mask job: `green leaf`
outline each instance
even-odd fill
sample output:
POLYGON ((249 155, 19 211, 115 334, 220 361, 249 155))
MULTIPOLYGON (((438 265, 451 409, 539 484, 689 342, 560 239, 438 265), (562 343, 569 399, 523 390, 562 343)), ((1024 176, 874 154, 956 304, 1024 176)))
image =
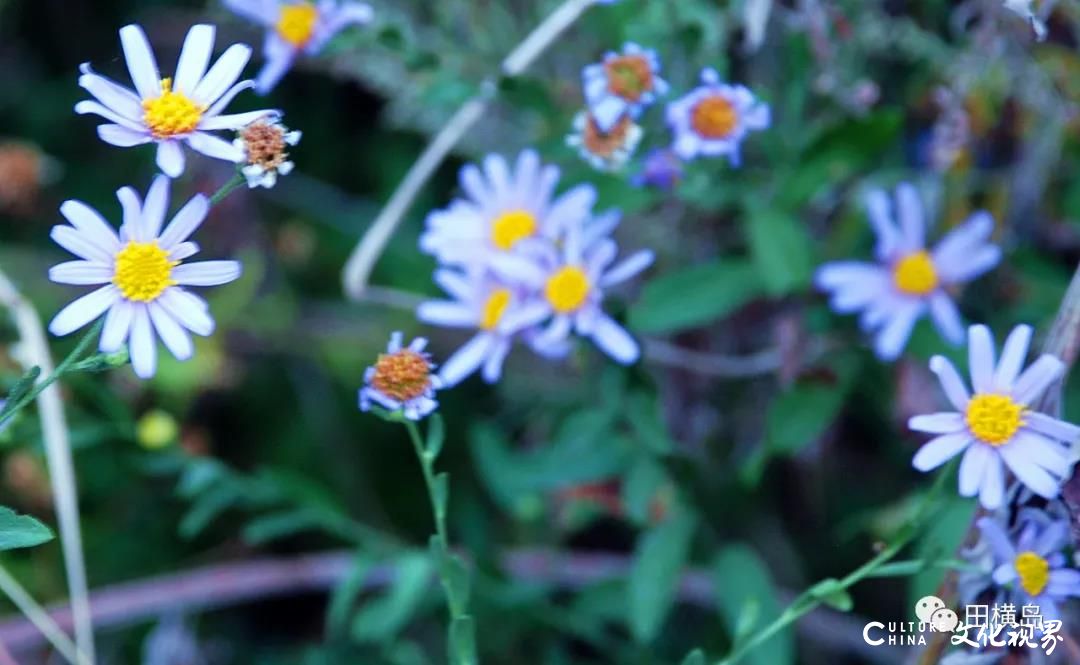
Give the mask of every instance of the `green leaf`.
POLYGON ((322 525, 319 515, 310 509, 306 508, 287 510, 262 516, 253 520, 246 525, 242 532, 242 537, 245 542, 251 545, 260 545, 316 528, 322 525))
POLYGON ((670 482, 664 468, 651 457, 643 454, 639 458, 626 475, 623 482, 621 492, 628 516, 635 521, 641 524, 646 524, 650 521, 653 505, 661 489, 670 482))
POLYGON ((669 453, 675 448, 663 420, 660 405, 657 397, 641 392, 635 392, 627 397, 628 404, 624 412, 637 440, 654 453, 661 455, 669 453))
POLYGON ((764 288, 756 267, 746 259, 729 258, 720 260, 672 271, 647 283, 638 302, 629 312, 629 325, 637 332, 647 334, 667 333, 706 325, 724 317, 763 294, 764 288))
POLYGON ((437 567, 442 584, 448 597, 453 614, 459 615, 464 613, 468 605, 470 593, 470 582, 469 571, 462 560, 457 556, 447 551, 437 536, 433 535, 429 542, 429 549, 437 567))
POLYGON ((853 608, 854 602, 849 592, 842 585, 839 580, 831 578, 820 581, 808 590, 808 594, 830 607, 842 612, 850 612, 853 608))
POLYGON ((353 619, 352 636, 360 642, 386 642, 394 638, 409 622, 420 606, 430 587, 432 569, 430 560, 427 556, 414 551, 398 559, 395 565, 395 577, 386 595, 364 604, 353 619))
POLYGON ((451 662, 457 665, 474 665, 478 662, 475 639, 475 623, 471 616, 462 616, 453 620, 449 628, 449 647, 451 662))
MULTIPOLYGON (((926 530, 915 543, 912 556, 917 559, 930 560, 953 556, 963 544, 978 507, 978 501, 954 496, 940 500, 941 507, 931 519, 927 520, 926 530)), ((914 606, 917 601, 925 596, 935 594, 947 571, 937 568, 928 568, 912 576, 908 593, 909 605, 914 606)))
POLYGON ((814 262, 811 252, 813 245, 805 228, 797 218, 774 209, 752 206, 746 217, 745 228, 755 266, 767 292, 773 296, 780 296, 803 289, 810 283, 814 262))
POLYGON ((706 665, 707 661, 704 652, 700 649, 696 649, 686 656, 680 665, 706 665))
POLYGON ((432 460, 436 459, 441 451, 445 440, 445 424, 440 414, 436 413, 429 419, 426 440, 426 451, 432 460))
POLYGON ((816 441, 836 419, 843 405, 854 378, 856 366, 852 358, 844 356, 837 359, 830 366, 831 372, 827 374, 817 373, 801 380, 771 403, 766 414, 766 443, 769 452, 785 455, 793 455, 806 446, 816 441))
POLYGON ((45 543, 53 539, 54 535, 51 529, 31 516, 18 514, 10 508, 0 507, 0 551, 31 547, 45 543))
POLYGON ((449 493, 449 474, 445 472, 436 475, 433 484, 433 498, 435 503, 436 519, 441 520, 446 516, 449 493))
POLYGON ((340 635, 345 630, 354 605, 364 588, 364 583, 374 565, 372 560, 362 554, 357 556, 347 576, 334 590, 331 596, 327 613, 327 625, 331 634, 340 635))
MULTIPOLYGON (((721 550, 714 564, 716 589, 719 608, 725 623, 737 643, 741 639, 767 626, 780 616, 781 609, 768 569, 753 550, 743 545, 734 545, 721 550)), ((785 629, 739 660, 744 665, 789 665, 795 662, 794 638, 790 630, 785 629)))
POLYGON ((657 637, 665 619, 673 606, 679 580, 688 558, 695 522, 693 515, 680 511, 662 523, 644 534, 639 540, 628 582, 628 599, 629 625, 636 640, 640 643, 649 643, 657 637))

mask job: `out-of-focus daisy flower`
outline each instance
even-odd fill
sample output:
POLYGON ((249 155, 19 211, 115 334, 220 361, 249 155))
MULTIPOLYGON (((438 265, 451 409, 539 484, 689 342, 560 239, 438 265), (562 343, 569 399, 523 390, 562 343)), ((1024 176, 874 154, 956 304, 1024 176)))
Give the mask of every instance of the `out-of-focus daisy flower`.
POLYGON ((600 129, 594 117, 587 111, 581 111, 575 117, 573 125, 574 132, 567 137, 567 145, 578 149, 579 154, 596 169, 604 171, 614 171, 622 168, 637 149, 643 135, 641 127, 634 122, 629 114, 623 116, 609 131, 605 132, 600 129))
POLYGON ((1064 478, 1069 476, 1072 465, 1068 447, 1080 438, 1080 427, 1032 410, 1032 405, 1052 383, 1062 377, 1064 364, 1052 355, 1044 354, 1022 372, 1032 333, 1030 326, 1016 326, 1005 342, 1000 360, 995 363, 994 341, 987 326, 973 325, 968 330, 969 363, 974 394, 970 394, 952 363, 942 356, 932 357, 930 369, 937 374, 946 395, 957 411, 915 416, 909 420, 911 430, 939 435, 919 449, 913 460, 914 467, 924 472, 935 469, 960 453, 964 453, 959 472, 959 491, 964 497, 978 494, 983 507, 994 509, 1002 504, 1005 490, 1004 465, 1024 485, 1034 493, 1047 499, 1057 497, 1064 478))
POLYGON ((311 2, 304 0, 225 0, 225 5, 238 14, 269 29, 264 44, 265 65, 256 78, 256 91, 263 95, 272 90, 300 55, 315 55, 335 36, 350 25, 369 23, 373 17, 373 10, 368 4, 361 2, 326 0, 311 2))
POLYGON ((157 144, 157 163, 162 172, 171 177, 178 177, 184 171, 185 159, 181 144, 186 143, 191 149, 214 158, 235 162, 242 158, 239 149, 230 143, 209 133, 216 130, 236 130, 272 112, 265 110, 226 115, 221 114, 239 92, 252 86, 250 81, 237 82, 252 53, 250 47, 238 44, 232 46, 208 69, 215 38, 215 27, 208 25, 195 25, 187 34, 173 78, 162 78, 146 35, 138 25, 129 25, 120 30, 125 59, 135 87, 133 91, 93 72, 88 63, 81 66, 79 85, 95 97, 96 101, 83 101, 74 106, 78 114, 96 114, 111 122, 98 127, 99 136, 106 142, 118 147, 129 147, 153 142, 157 144))
POLYGON ((999 521, 985 516, 978 521, 978 526, 993 552, 995 565, 993 576, 995 583, 1013 591, 1017 605, 1039 605, 1043 620, 1059 620, 1061 615, 1059 604, 1070 598, 1080 597, 1080 571, 1071 566, 1064 553, 1065 548, 1071 543, 1068 519, 1059 519, 1046 522, 1026 521, 1019 524, 1015 536, 1011 536, 999 521))
POLYGON ((454 200, 447 208, 430 213, 419 242, 422 250, 433 255, 443 264, 479 267, 492 256, 515 250, 522 241, 533 238, 554 240, 567 220, 589 218, 596 198, 595 190, 589 185, 578 185, 556 198, 553 194, 559 179, 559 169, 552 165, 542 165, 536 151, 527 150, 520 153, 513 171, 502 156, 490 155, 485 158, 482 169, 471 163, 462 168, 459 178, 465 197, 454 200))
POLYGON ((715 69, 707 68, 701 72, 701 85, 685 96, 669 104, 667 108, 667 121, 675 136, 672 148, 682 160, 691 160, 699 156, 714 157, 726 155, 735 166, 740 163, 740 145, 749 132, 767 129, 771 123, 770 107, 757 99, 750 90, 743 86, 723 83, 715 69))
POLYGON ((42 186, 55 178, 60 169, 54 160, 42 152, 34 145, 16 142, 0 144, 0 210, 22 214, 31 212, 42 186))
POLYGON ((996 266, 1001 257, 1000 249, 988 241, 994 226, 993 218, 986 212, 977 212, 960 226, 950 232, 930 252, 925 249, 926 226, 923 209, 916 188, 906 183, 896 187, 895 214, 885 191, 873 190, 867 197, 868 217, 877 238, 876 251, 877 264, 854 261, 839 261, 826 264, 818 270, 815 279, 818 288, 829 293, 831 306, 838 314, 861 311, 860 324, 863 329, 875 333, 874 349, 881 359, 890 360, 897 358, 906 344, 915 323, 927 310, 939 332, 949 343, 958 344, 963 341, 964 327, 960 316, 947 288, 968 282, 996 266))
POLYGON ((142 203, 134 190, 126 187, 116 192, 123 209, 123 222, 118 235, 97 211, 78 201, 66 201, 59 210, 71 225, 53 227, 51 238, 80 259, 56 265, 48 273, 53 282, 76 285, 105 285, 67 305, 50 323, 49 331, 58 336, 69 334, 107 313, 99 345, 102 352, 114 353, 127 342, 135 373, 142 378, 153 377, 157 365, 156 336, 179 361, 191 358, 194 349, 189 333, 208 337, 215 327, 207 303, 184 287, 204 287, 228 283, 240 277, 241 265, 235 261, 209 261, 186 264, 181 263, 200 251, 197 243, 187 240, 205 219, 210 203, 204 195, 195 196, 175 214, 170 223, 162 230, 169 203, 169 179, 158 175, 142 203))
POLYGON ((242 151, 241 171, 247 180, 249 188, 263 187, 272 188, 276 183, 279 176, 285 176, 292 172, 294 165, 289 159, 288 148, 297 144, 302 136, 301 131, 290 131, 276 118, 263 118, 239 130, 234 145, 242 151))
MULTIPOLYGON (((651 250, 641 250, 613 266, 618 250, 615 241, 577 223, 568 225, 560 246, 536 243, 529 247, 529 254, 505 255, 493 258, 493 268, 506 278, 520 282, 542 295, 542 301, 552 320, 545 329, 530 340, 538 351, 552 350, 553 355, 565 344, 571 332, 590 339, 607 354, 621 364, 635 363, 640 354, 639 346, 630 334, 604 312, 602 306, 605 290, 630 279, 649 267, 655 259, 651 250)), ((600 223, 607 231, 611 226, 609 220, 600 223)))
POLYGON ((635 186, 642 187, 648 186, 670 191, 676 186, 683 176, 683 162, 673 151, 667 148, 656 148, 649 152, 645 158, 640 172, 634 175, 631 181, 635 186))
POLYGON ((602 62, 586 66, 582 73, 584 93, 588 109, 594 118, 601 132, 610 132, 627 115, 634 119, 659 96, 666 94, 669 85, 659 76, 661 66, 656 51, 645 49, 634 43, 626 43, 621 53, 608 52, 602 62))
POLYGON ((418 421, 431 413, 439 406, 434 393, 442 387, 440 379, 432 374, 435 367, 428 354, 424 352, 428 340, 417 337, 408 347, 403 347, 403 336, 401 332, 393 332, 386 353, 379 355, 375 364, 367 369, 364 375, 365 386, 359 391, 360 410, 369 411, 373 403, 393 412, 400 412, 409 420, 418 421))
POLYGON ((476 329, 478 333, 442 365, 439 374, 444 387, 452 387, 482 367, 482 377, 490 384, 500 379, 503 361, 510 351, 515 334, 544 320, 551 312, 543 302, 532 299, 526 291, 514 285, 505 283, 486 272, 469 275, 458 271, 442 269, 435 273, 435 280, 454 300, 441 300, 422 303, 417 310, 418 318, 426 323, 443 326, 476 329))

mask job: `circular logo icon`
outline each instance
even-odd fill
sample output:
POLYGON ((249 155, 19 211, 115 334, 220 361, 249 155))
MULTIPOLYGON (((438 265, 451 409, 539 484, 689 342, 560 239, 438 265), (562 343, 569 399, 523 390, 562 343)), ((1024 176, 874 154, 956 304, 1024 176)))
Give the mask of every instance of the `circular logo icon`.
POLYGON ((925 623, 930 623, 934 613, 941 609, 945 608, 945 603, 940 599, 934 596, 928 596, 919 600, 916 604, 915 611, 916 615, 920 622, 925 623))

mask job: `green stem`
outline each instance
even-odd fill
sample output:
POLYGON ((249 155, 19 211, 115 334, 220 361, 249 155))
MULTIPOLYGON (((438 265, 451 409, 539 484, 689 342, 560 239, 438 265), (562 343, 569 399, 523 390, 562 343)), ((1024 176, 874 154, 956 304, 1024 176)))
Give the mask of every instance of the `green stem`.
POLYGON ((80 340, 75 348, 56 368, 49 376, 36 383, 34 387, 15 403, 6 405, 0 413, 0 423, 5 422, 36 399, 38 395, 70 371, 77 362, 83 357, 95 338, 99 337, 105 321, 100 318, 80 340))
POLYGON ((442 546, 448 550, 449 546, 445 522, 445 509, 440 505, 436 494, 435 485, 434 458, 424 447, 418 428, 414 422, 406 420, 405 424, 410 436, 415 451, 421 464, 424 478, 435 522, 436 534, 442 546))
POLYGON ((234 191, 240 187, 246 182, 246 178, 238 172, 215 193, 210 197, 210 205, 215 206, 218 204, 234 191))

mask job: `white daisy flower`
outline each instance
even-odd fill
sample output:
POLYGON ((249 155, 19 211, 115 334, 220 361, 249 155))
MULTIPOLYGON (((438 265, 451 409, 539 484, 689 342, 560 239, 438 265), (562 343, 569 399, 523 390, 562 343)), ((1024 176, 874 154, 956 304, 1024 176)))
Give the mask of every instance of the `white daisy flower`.
POLYGON ((963 322, 947 289, 966 283, 995 267, 1001 258, 1001 249, 987 241, 994 228, 993 218, 986 212, 978 212, 948 234, 930 251, 925 248, 926 225, 922 206, 916 189, 906 182, 896 188, 895 212, 887 194, 880 190, 871 191, 866 200, 869 220, 877 237, 876 264, 854 261, 839 261, 826 264, 817 271, 815 281, 818 288, 829 293, 831 308, 838 313, 861 312, 860 325, 864 330, 875 333, 874 348, 880 358, 891 361, 900 355, 917 320, 927 311, 942 337, 951 344, 961 344, 964 334, 963 322))
POLYGON ((435 256, 440 263, 474 268, 482 265, 489 257, 514 250, 523 240, 535 238, 555 239, 566 220, 590 218, 596 197, 595 189, 589 185, 578 185, 556 198, 554 193, 559 177, 559 169, 552 165, 542 165, 538 154, 530 149, 519 154, 513 171, 502 156, 490 155, 485 158, 482 169, 471 163, 462 168, 459 178, 465 197, 454 200, 447 208, 430 213, 426 221, 426 229, 420 239, 420 249, 435 256))
POLYGON ((233 45, 207 70, 215 39, 215 27, 208 25, 196 25, 187 33, 174 78, 162 78, 146 35, 138 25, 130 25, 119 30, 127 65, 135 86, 135 92, 91 71, 89 63, 82 65, 79 85, 95 97, 96 101, 83 101, 74 106, 78 114, 96 114, 111 122, 98 126, 98 135, 106 142, 117 147, 129 147, 153 142, 157 144, 157 165, 169 177, 179 177, 185 169, 185 159, 181 144, 186 143, 191 149, 214 158, 235 162, 242 158, 239 149, 208 132, 218 130, 236 130, 272 112, 266 110, 227 115, 221 113, 239 92, 253 86, 250 81, 237 82, 252 50, 246 45, 233 45))
POLYGON ((978 495, 983 506, 992 510, 1004 503, 1006 467, 1025 486, 1037 495, 1050 499, 1057 496, 1063 481, 1071 472, 1072 462, 1068 447, 1080 439, 1080 427, 1032 410, 1031 406, 1064 372, 1064 364, 1052 355, 1044 354, 1022 372, 1032 333, 1031 327, 1022 325, 1015 328, 1005 342, 1000 360, 995 363, 994 343, 989 328, 974 324, 968 331, 969 363, 974 394, 970 394, 952 363, 942 356, 932 357, 930 369, 937 374, 946 395, 957 411, 915 416, 909 420, 911 430, 939 435, 919 449, 913 460, 914 467, 924 472, 935 469, 960 453, 964 453, 959 472, 959 491, 962 496, 978 495))
POLYGON ((361 2, 330 0, 311 2, 303 0, 225 0, 225 5, 236 13, 268 29, 264 44, 264 58, 266 62, 256 79, 256 89, 259 94, 266 94, 272 90, 300 55, 315 55, 337 34, 351 25, 368 24, 373 18, 374 12, 368 4, 361 2))
POLYGON ((392 412, 400 411, 409 420, 418 421, 431 413, 439 406, 434 393, 442 387, 440 379, 431 374, 435 367, 428 354, 424 352, 428 340, 418 337, 407 347, 403 347, 403 337, 401 332, 393 332, 386 353, 380 354, 374 366, 369 367, 364 374, 365 385, 359 392, 360 409, 368 412, 374 403, 392 412))
POLYGON ((726 155, 735 166, 740 163, 740 145, 750 131, 764 130, 771 125, 770 107, 757 99, 746 86, 724 84, 715 69, 707 68, 701 72, 701 85, 685 96, 669 104, 667 108, 667 121, 675 137, 672 148, 682 160, 691 160, 699 156, 714 157, 726 155))
POLYGON ((637 149, 643 136, 643 129, 633 121, 629 114, 624 115, 608 132, 601 131, 594 117, 587 111, 581 111, 575 117, 573 125, 574 132, 566 138, 568 147, 577 148, 580 156, 596 169, 602 171, 616 171, 623 167, 637 149))
POLYGON ((444 387, 452 387, 482 367, 482 376, 487 383, 495 383, 500 379, 503 362, 511 348, 515 335, 524 329, 537 325, 551 314, 549 308, 518 286, 499 280, 492 274, 475 272, 471 275, 455 270, 442 269, 435 273, 434 280, 454 301, 440 300, 422 303, 417 310, 418 318, 426 323, 443 326, 478 330, 477 334, 442 365, 439 375, 444 387))
POLYGON ((618 252, 615 241, 606 236, 618 221, 618 215, 597 218, 587 229, 579 223, 569 224, 560 244, 532 243, 524 253, 502 255, 493 259, 492 267, 504 277, 520 283, 540 294, 546 312, 553 318, 546 328, 529 340, 536 350, 545 355, 559 355, 571 332, 590 339, 608 355, 621 364, 635 363, 640 355, 639 346, 629 333, 603 311, 602 306, 605 290, 630 279, 649 267, 655 259, 651 250, 642 250, 612 266, 618 252))
POLYGON ((653 103, 657 97, 666 94, 669 88, 667 83, 659 76, 661 65, 656 52, 631 42, 624 45, 622 53, 608 52, 601 63, 587 65, 582 72, 583 88, 588 109, 596 120, 598 128, 604 133, 611 132, 625 115, 635 120, 644 109, 653 103))
POLYGON ((99 347, 104 354, 116 352, 127 342, 135 373, 142 378, 151 378, 156 371, 156 336, 178 360, 186 360, 194 354, 190 333, 208 337, 215 327, 206 302, 183 287, 215 286, 236 280, 242 272, 239 261, 209 261, 186 264, 181 263, 200 251, 197 243, 187 240, 205 219, 210 205, 206 196, 196 195, 174 215, 171 222, 162 230, 169 203, 169 178, 158 175, 142 203, 134 190, 127 186, 116 193, 123 209, 123 221, 118 235, 99 213, 80 201, 67 200, 59 210, 71 225, 54 227, 50 236, 62 247, 80 258, 54 266, 48 274, 52 281, 69 285, 104 285, 66 306, 52 321, 48 330, 56 336, 67 335, 107 313, 99 347))
POLYGON ((303 134, 299 131, 290 131, 276 118, 263 118, 239 130, 234 145, 242 151, 241 170, 247 181, 249 188, 263 187, 269 189, 276 185, 278 177, 288 175, 294 168, 294 163, 289 160, 288 148, 297 145, 303 134))

